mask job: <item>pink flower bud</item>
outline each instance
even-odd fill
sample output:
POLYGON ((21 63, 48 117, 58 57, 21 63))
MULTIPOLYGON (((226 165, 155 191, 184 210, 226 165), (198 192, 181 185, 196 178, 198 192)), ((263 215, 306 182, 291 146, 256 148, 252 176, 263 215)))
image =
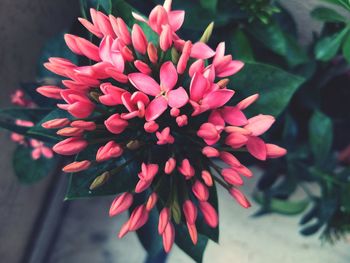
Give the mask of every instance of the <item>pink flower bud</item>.
POLYGON ((62 171, 66 172, 67 173, 72 173, 79 172, 85 170, 89 168, 91 164, 91 162, 87 160, 83 160, 85 161, 79 161, 73 162, 63 167, 62 171))
POLYGON ((176 121, 179 127, 182 127, 187 125, 188 123, 188 117, 185 115, 180 115, 182 116, 178 116, 176 119, 176 121))
POLYGON ((150 122, 146 122, 144 125, 144 128, 146 132, 151 133, 153 133, 157 131, 159 127, 159 125, 154 121, 148 121, 150 122))
POLYGON ((61 128, 67 126, 70 122, 70 120, 66 118, 61 118, 57 119, 53 119, 43 123, 42 124, 41 126, 46 129, 56 129, 61 128))
POLYGON ((218 223, 218 215, 217 213, 210 203, 206 202, 200 202, 199 205, 199 207, 204 217, 205 222, 211 227, 213 228, 217 227, 218 223))
POLYGON ((193 223, 194 225, 197 218, 197 209, 195 205, 194 205, 192 201, 188 200, 186 200, 183 204, 183 210, 187 223, 192 225, 193 223))
POLYGON ((168 19, 168 15, 166 11, 163 6, 157 5, 157 6, 153 8, 149 16, 149 26, 158 34, 160 34, 164 25, 166 25, 169 23, 168 19))
POLYGON ((162 29, 162 31, 159 38, 159 43, 160 47, 164 52, 168 50, 172 45, 172 33, 171 29, 169 25, 164 25, 162 29))
POLYGON ((109 19, 106 15, 99 11, 96 12, 95 21, 98 28, 99 28, 103 35, 108 36, 106 35, 113 37, 113 38, 116 36, 113 30, 109 19))
POLYGON ((267 156, 269 158, 278 158, 282 156, 286 155, 287 151, 287 150, 283 148, 273 144, 266 144, 267 156))
POLYGON ((249 208, 251 205, 250 203, 247 199, 242 192, 235 188, 231 188, 229 191, 230 193, 241 206, 245 208, 249 208))
POLYGON ((168 253, 171 249, 175 239, 175 230, 173 224, 170 222, 169 222, 166 227, 162 235, 163 240, 163 244, 165 252, 168 253))
POLYGON ((122 51, 120 51, 125 61, 131 62, 135 60, 133 59, 135 59, 133 54, 131 50, 126 46, 125 46, 120 50, 122 51))
POLYGON ((181 111, 177 108, 173 108, 170 110, 170 114, 172 117, 176 117, 179 116, 180 112, 181 111))
POLYGON ((248 178, 253 176, 253 175, 252 171, 247 168, 246 166, 242 165, 241 166, 235 167, 234 168, 239 174, 243 176, 248 177, 248 178))
POLYGON ((68 138, 60 142, 53 146, 53 151, 59 154, 64 155, 74 155, 80 152, 85 149, 88 145, 88 143, 84 140, 78 137, 71 137, 73 138, 68 138))
POLYGON ((134 24, 131 35, 132 41, 132 43, 136 51, 143 55, 146 53, 147 47, 147 39, 142 29, 138 24, 134 24))
POLYGON ((96 37, 101 38, 103 37, 103 35, 99 29, 99 28, 94 25, 87 20, 83 18, 78 18, 79 22, 90 32, 96 36, 96 37))
POLYGON ((133 196, 131 193, 125 192, 125 193, 118 195, 113 201, 110 207, 109 214, 110 217, 116 216, 116 215, 120 214, 129 209, 133 202, 133 196))
POLYGON ((61 136, 70 137, 80 137, 83 133, 85 131, 79 128, 70 127, 66 127, 64 128, 63 128, 57 131, 57 134, 61 136))
POLYGON ((247 136, 243 135, 239 133, 231 133, 226 137, 225 144, 226 144, 230 146, 234 149, 236 149, 240 148, 245 145, 248 140, 247 136))
POLYGON ((111 77, 119 82, 123 83, 127 83, 128 81, 128 76, 124 74, 116 69, 112 67, 110 67, 105 69, 105 72, 111 76, 109 77, 111 77))
POLYGON ((151 68, 145 63, 144 62, 140 60, 136 60, 135 62, 134 60, 134 64, 137 69, 142 73, 148 75, 152 72, 151 68))
POLYGON ((207 157, 209 158, 218 157, 220 154, 218 150, 213 147, 207 146, 202 149, 202 154, 207 157))
POLYGON ((158 196, 154 191, 149 197, 146 204, 146 209, 147 211, 151 211, 156 204, 158 200, 158 196))
POLYGON ((240 110, 244 110, 245 109, 251 105, 253 103, 259 98, 259 94, 256 94, 252 95, 246 98, 241 101, 236 105, 240 110))
POLYGON ((114 86, 110 83, 104 83, 100 85, 100 88, 104 95, 100 96, 99 97, 99 101, 103 104, 109 106, 114 106, 122 104, 122 98, 121 100, 122 95, 125 91, 124 89, 114 86))
POLYGON ((207 201, 209 197, 209 193, 208 189, 203 183, 198 180, 196 180, 192 187, 192 191, 196 197, 199 201, 207 201))
POLYGON ((194 245, 196 245, 198 240, 198 236, 196 226, 195 224, 189 224, 187 221, 187 226, 190 237, 194 245))
POLYGON ((178 171, 183 175, 184 175, 187 180, 194 176, 195 172, 194 168, 190 165, 190 163, 188 159, 184 159, 181 164, 182 165, 178 167, 178 171))
POLYGON ((99 55, 99 51, 98 47, 93 44, 89 41, 83 38, 79 37, 69 34, 65 34, 64 38, 68 47, 75 53, 79 55, 83 55, 97 62, 101 60, 99 55))
POLYGON ((216 143, 220 138, 220 134, 215 125, 211 123, 205 123, 203 124, 202 124, 197 132, 197 136, 198 136, 205 140, 208 145, 212 145, 216 143))
POLYGON ((108 160, 112 158, 116 158, 122 155, 123 151, 123 148, 118 144, 113 141, 109 141, 106 145, 100 147, 97 152, 96 157, 96 161, 98 162, 102 162, 108 160))
POLYGON ((248 124, 244 126, 244 128, 250 131, 252 136, 259 136, 266 132, 272 125, 275 121, 275 118, 272 116, 268 115, 264 115, 260 114, 261 115, 258 115, 249 119, 248 120, 248 124))
POLYGON ((159 215, 158 232, 159 234, 163 234, 163 231, 164 233, 166 227, 169 222, 170 218, 170 209, 168 207, 164 207, 161 211, 159 215))
POLYGON ((224 180, 230 184, 239 186, 244 184, 242 179, 237 172, 233 169, 229 168, 224 168, 226 169, 222 169, 221 174, 223 176, 224 180))
POLYGON ((64 110, 66 110, 72 115, 77 118, 86 118, 90 116, 90 115, 93 111, 95 107, 95 104, 94 104, 89 100, 84 92, 73 90, 67 89, 60 92, 63 99, 68 103, 66 104, 57 104, 58 107, 64 110))
POLYGON ((60 93, 62 90, 61 88, 54 86, 42 86, 36 89, 36 91, 42 95, 49 98, 56 99, 62 99, 60 93))
POLYGON ((77 121, 73 121, 70 125, 73 127, 82 129, 88 131, 92 131, 96 129, 96 124, 94 122, 90 121, 76 120, 77 121))
POLYGON ((177 71, 179 74, 183 74, 186 69, 187 65, 190 55, 192 46, 192 42, 187 40, 182 51, 182 53, 179 59, 177 66, 177 71))
POLYGON ((173 158, 169 158, 165 165, 164 170, 165 173, 167 174, 171 174, 175 168, 176 164, 176 160, 173 158))
POLYGON ((135 187, 135 191, 136 193, 140 193, 144 191, 148 188, 149 188, 152 182, 152 180, 148 181, 140 179, 138 183, 137 183, 135 187))
POLYGON ((209 171, 205 170, 204 170, 201 172, 201 176, 206 185, 210 187, 213 186, 213 180, 211 175, 209 171))
POLYGON ((126 24, 123 19, 119 18, 120 17, 116 18, 112 15, 110 15, 109 18, 113 29, 115 33, 126 45, 130 45, 131 43, 131 38, 130 33, 126 24))
POLYGON ((104 123, 106 127, 111 133, 118 134, 122 133, 126 128, 128 126, 128 122, 120 117, 120 114, 114 114, 110 116, 104 123))
POLYGON ((241 164, 237 158, 232 154, 228 152, 222 151, 220 153, 220 159, 227 164, 232 167, 237 167, 241 165, 241 164))
POLYGON ((251 131, 248 130, 241 127, 235 126, 226 126, 224 130, 226 131, 224 132, 231 133, 238 133, 244 135, 251 135, 251 131))
POLYGON ((147 222, 149 215, 149 214, 144 205, 142 205, 138 207, 131 213, 129 221, 130 221, 129 226, 129 231, 134 231, 142 227, 147 222))
POLYGON ((125 236, 129 231, 129 222, 130 224, 129 220, 125 222, 122 226, 118 235, 118 238, 121 238, 125 236))
POLYGON ((150 42, 148 45, 147 50, 148 56, 150 60, 153 64, 156 64, 158 60, 157 48, 155 47, 153 43, 150 42))

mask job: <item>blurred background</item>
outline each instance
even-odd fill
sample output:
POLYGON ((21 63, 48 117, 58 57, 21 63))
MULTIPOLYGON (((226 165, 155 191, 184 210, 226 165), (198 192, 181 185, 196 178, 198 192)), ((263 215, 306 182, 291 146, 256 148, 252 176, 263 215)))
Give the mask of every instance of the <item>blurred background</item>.
MULTIPOLYGON (((71 263, 94 262, 103 263, 126 262, 143 262, 145 254, 134 233, 121 240, 115 237, 126 215, 111 219, 106 215, 112 198, 101 198, 63 202, 67 182, 64 176, 56 173, 35 184, 23 185, 19 183, 12 170, 12 153, 15 147, 9 140, 7 132, 0 132, 1 153, 0 162, 1 171, 0 182, 0 255, 1 262, 15 263, 20 262, 71 263)), ((219 191, 220 231, 220 244, 210 243, 204 257, 204 262, 237 262, 241 263, 290 262, 347 263, 350 259, 349 241, 340 241, 333 246, 327 243, 322 245, 317 236, 305 237, 297 233, 300 216, 288 217, 274 214, 257 218, 251 216, 260 208, 256 203, 252 209, 244 210, 233 203, 230 196, 219 191)), ((0 0, 0 76, 2 92, 0 98, 1 107, 10 105, 9 98, 11 93, 18 88, 19 83, 36 80, 36 66, 41 49, 48 39, 70 28, 73 21, 80 15, 79 1, 65 0, 58 1, 36 0, 0 0)), ((296 19, 300 43, 305 45, 312 40, 312 32, 321 30, 321 24, 311 19, 309 12, 320 1, 314 0, 291 0, 281 2, 293 15, 296 19)), ((169 256, 169 262, 192 262, 192 260, 176 247, 169 256)), ((257 180, 252 180, 245 187, 245 192, 252 192, 257 180)), ((256 169, 256 179, 262 172, 256 169)), ((302 197, 303 193, 296 193, 302 197)))

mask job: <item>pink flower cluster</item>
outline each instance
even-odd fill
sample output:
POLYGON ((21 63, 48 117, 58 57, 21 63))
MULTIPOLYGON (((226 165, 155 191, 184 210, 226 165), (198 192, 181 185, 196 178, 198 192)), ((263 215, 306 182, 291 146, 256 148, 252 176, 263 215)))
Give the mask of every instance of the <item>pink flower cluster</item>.
POLYGON ((220 43, 214 51, 206 43, 186 41, 180 38, 177 32, 183 24, 185 11, 171 9, 171 1, 166 0, 163 6, 157 5, 146 18, 138 14, 132 14, 140 24, 134 24, 130 30, 122 19, 91 9, 91 22, 82 18, 78 19, 96 38, 94 43, 80 37, 67 34, 65 40, 69 48, 75 53, 91 60, 91 65, 79 66, 64 58, 50 58, 45 67, 51 71, 66 78, 63 82, 65 89, 52 86, 45 86, 38 88, 38 92, 47 97, 62 100, 57 106, 67 111, 74 117, 72 121, 67 118, 54 119, 42 124, 46 129, 58 129, 57 134, 67 137, 52 148, 57 153, 63 155, 75 155, 83 151, 90 145, 97 142, 89 139, 93 133, 100 144, 95 160, 82 160, 71 163, 62 169, 66 172, 80 172, 100 163, 119 157, 127 152, 137 150, 146 154, 142 161, 135 188, 116 197, 110 208, 110 216, 114 216, 128 210, 133 202, 134 195, 151 188, 151 193, 145 203, 136 207, 120 230, 119 237, 138 229, 146 223, 150 212, 157 204, 161 206, 158 231, 162 237, 165 251, 170 251, 174 241, 175 232, 172 213, 173 197, 160 204, 158 190, 167 182, 172 185, 170 189, 186 186, 182 191, 187 193, 181 206, 189 234, 195 245, 197 241, 196 221, 199 210, 208 226, 215 228, 218 224, 218 213, 209 201, 209 192, 215 181, 224 186, 240 205, 246 208, 251 204, 238 188, 244 183, 242 177, 251 177, 253 173, 234 156, 235 151, 247 151, 259 160, 283 156, 287 151, 276 145, 265 143, 259 136, 268 130, 275 120, 272 116, 262 115, 247 118, 242 111, 259 98, 257 94, 251 96, 234 105, 231 100, 235 91, 226 87, 229 82, 227 78, 238 72, 244 66, 241 61, 233 60, 231 55, 225 55, 225 43, 220 43), (158 36, 157 42, 150 42, 144 30, 145 26, 151 28, 158 36), (135 133, 135 137, 125 141, 124 137, 135 133), (216 159, 222 161, 221 167, 216 163, 216 159))
MULTIPOLYGON (((32 149, 31 155, 33 160, 38 160, 42 156, 48 159, 53 158, 53 152, 49 147, 45 146, 43 142, 33 139, 26 140, 24 135, 13 132, 11 135, 11 140, 21 145, 26 146, 30 146, 32 149)), ((18 89, 11 96, 11 100, 12 104, 23 107, 34 107, 35 105, 33 102, 25 98, 25 95, 23 91, 18 89)), ((33 127, 34 123, 30 121, 18 119, 15 122, 16 125, 26 127, 33 127)))

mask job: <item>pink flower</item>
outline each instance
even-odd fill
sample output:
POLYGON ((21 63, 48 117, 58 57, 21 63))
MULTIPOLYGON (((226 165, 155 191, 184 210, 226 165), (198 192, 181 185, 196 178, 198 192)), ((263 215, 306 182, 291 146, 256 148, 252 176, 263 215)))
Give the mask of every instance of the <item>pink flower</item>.
POLYGON ((33 147, 32 153, 31 153, 33 160, 37 160, 42 156, 43 156, 48 159, 50 159, 53 157, 53 153, 51 149, 45 146, 44 143, 34 139, 31 139, 30 142, 31 147, 33 147))
POLYGON ((62 99, 60 92, 62 91, 62 89, 58 87, 54 86, 42 86, 36 89, 36 91, 42 95, 49 98, 56 99, 62 99))
POLYGON ((101 84, 100 88, 104 95, 100 96, 99 97, 99 101, 103 104, 109 106, 115 106, 123 103, 121 98, 123 93, 125 93, 125 90, 120 88, 116 87, 109 83, 104 83, 102 84, 101 84))
POLYGON ((225 77, 230 76, 237 73, 237 72, 243 68, 244 64, 243 62, 236 60, 232 60, 232 56, 230 55, 224 55, 225 51, 225 43, 221 42, 218 46, 216 50, 215 55, 213 59, 213 64, 215 68, 215 71, 218 77, 225 77))
POLYGON ((24 106, 24 107, 28 105, 29 102, 25 99, 25 96, 23 91, 18 89, 18 90, 15 91, 11 96, 11 103, 19 106, 24 106))
POLYGON ((137 24, 135 24, 132 29, 131 37, 132 39, 132 43, 136 51, 143 55, 146 53, 147 49, 148 42, 146 37, 141 27, 137 24))
POLYGON ((63 99, 68 103, 66 104, 58 104, 57 106, 62 109, 66 110, 72 115, 77 118, 85 118, 89 116, 93 111, 95 107, 95 106, 86 96, 83 92, 76 91, 74 90, 68 90, 70 89, 61 91, 61 95, 63 99))
POLYGON ((124 193, 119 195, 113 200, 113 201, 110 207, 109 214, 110 217, 118 215, 129 209, 133 202, 133 195, 127 192, 124 193))
POLYGON ((138 175, 139 179, 140 179, 137 185, 136 184, 135 192, 138 193, 142 192, 149 187, 157 173, 158 173, 159 166, 156 164, 148 164, 142 163, 141 167, 141 171, 138 175))
POLYGON ((123 105, 126 107, 129 112, 130 113, 122 114, 122 118, 126 119, 130 119, 136 117, 143 118, 145 114, 145 110, 150 101, 148 97, 148 96, 141 92, 138 92, 138 91, 131 94, 128 92, 123 93, 122 97, 121 97, 123 105))
POLYGON ((157 119, 167 109, 168 105, 171 107, 180 108, 185 105, 188 101, 188 97, 187 93, 184 88, 180 87, 174 90, 176 84, 178 79, 176 68, 171 61, 165 63, 161 66, 160 73, 160 85, 152 78, 150 76, 140 73, 135 73, 129 74, 129 79, 132 85, 137 89, 148 95, 155 97, 150 103, 146 109, 145 116, 147 121, 151 121, 157 119))
POLYGON ((156 132, 156 135, 158 139, 157 144, 160 145, 169 144, 173 144, 175 139, 174 138, 170 133, 170 129, 171 128, 167 127, 163 129, 164 130, 160 132, 156 132))

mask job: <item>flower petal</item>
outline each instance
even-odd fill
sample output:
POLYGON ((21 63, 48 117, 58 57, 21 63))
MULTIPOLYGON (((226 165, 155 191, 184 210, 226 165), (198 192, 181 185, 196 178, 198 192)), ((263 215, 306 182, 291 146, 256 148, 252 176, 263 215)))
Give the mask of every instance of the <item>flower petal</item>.
POLYGON ((197 102, 203 98, 203 95, 206 91, 207 90, 209 85, 208 81, 203 75, 199 73, 195 73, 192 78, 190 85, 190 99, 197 102))
POLYGON ((201 59, 207 59, 212 57, 216 54, 215 53, 209 46, 202 42, 198 42, 194 44, 193 45, 191 51, 191 56, 192 58, 201 59))
POLYGON ((184 21, 185 15, 185 11, 181 10, 178 10, 174 11, 170 11, 168 14, 169 24, 170 24, 173 31, 176 31, 180 29, 184 21))
POLYGON ((163 90, 168 91, 172 89, 173 89, 177 82, 178 78, 177 72, 175 67, 173 63, 170 61, 168 61, 161 66, 160 73, 160 82, 163 90))
POLYGON ((241 126, 247 124, 247 120, 243 112, 237 107, 227 106, 228 107, 224 107, 221 111, 223 117, 225 121, 226 122, 231 125, 237 126, 241 126))
POLYGON ((232 97, 234 95, 234 91, 233 90, 223 89, 219 89, 221 90, 217 90, 210 93, 203 99, 202 104, 207 105, 208 105, 210 109, 215 109, 221 107, 227 103, 232 97))
POLYGON ((250 137, 248 140, 246 145, 249 152, 252 155, 256 158, 260 160, 266 160, 267 155, 267 151, 266 146, 263 140, 258 137, 250 137))
POLYGON ((141 73, 132 73, 128 75, 129 80, 134 87, 148 95, 155 96, 157 96, 160 92, 160 87, 158 83, 151 77, 145 74, 141 73))
POLYGON ((169 92, 168 93, 168 103, 170 107, 175 108, 180 108, 185 105, 188 101, 189 99, 188 95, 186 91, 183 87, 179 87, 178 89, 172 90, 169 92))
POLYGON ((157 119, 167 108, 168 104, 166 99, 162 96, 161 96, 152 100, 148 106, 147 106, 145 114, 145 117, 147 121, 151 121, 157 119))

